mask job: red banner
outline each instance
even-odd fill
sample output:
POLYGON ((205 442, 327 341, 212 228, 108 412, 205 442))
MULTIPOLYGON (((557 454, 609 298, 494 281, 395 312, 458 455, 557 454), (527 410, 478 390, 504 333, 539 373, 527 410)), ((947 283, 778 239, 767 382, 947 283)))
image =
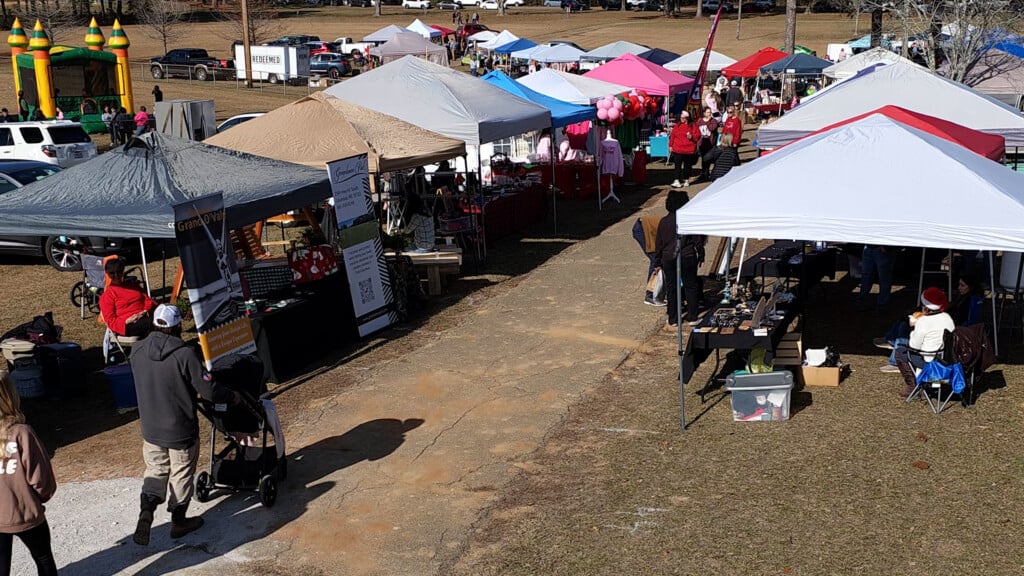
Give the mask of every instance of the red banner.
POLYGON ((698 111, 702 105, 702 91, 707 73, 707 67, 715 36, 724 4, 725 3, 721 3, 713 21, 709 35, 708 42, 695 78, 695 88, 691 91, 690 106, 696 106, 698 111))

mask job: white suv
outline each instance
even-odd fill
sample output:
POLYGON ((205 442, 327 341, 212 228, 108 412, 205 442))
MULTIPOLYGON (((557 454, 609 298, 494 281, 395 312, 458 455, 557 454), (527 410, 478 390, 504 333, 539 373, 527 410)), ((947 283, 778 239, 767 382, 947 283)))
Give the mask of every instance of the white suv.
POLYGON ((402 8, 427 9, 431 8, 431 4, 430 0, 402 0, 402 8))
POLYGON ((40 121, 36 122, 17 122, 0 124, 0 159, 34 160, 56 165, 65 168, 81 163, 97 155, 97 147, 79 123, 63 121, 40 121))

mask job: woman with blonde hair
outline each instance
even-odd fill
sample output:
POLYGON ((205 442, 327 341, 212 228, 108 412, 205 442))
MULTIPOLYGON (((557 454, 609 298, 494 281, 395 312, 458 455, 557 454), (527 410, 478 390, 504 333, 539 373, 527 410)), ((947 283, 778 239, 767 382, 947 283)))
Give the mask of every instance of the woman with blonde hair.
POLYGON ((702 166, 706 167, 710 165, 713 165, 709 174, 709 180, 714 181, 724 176, 733 168, 740 164, 740 159, 739 154, 734 144, 733 135, 730 133, 722 133, 720 140, 719 147, 713 149, 702 157, 702 166))
POLYGON ((20 401, 9 372, 3 370, 0 374, 0 576, 9 576, 11 569, 13 537, 17 536, 27 547, 35 563, 39 576, 54 576, 58 573, 51 546, 50 531, 44 512, 44 504, 55 494, 56 482, 48 454, 32 428, 25 424, 25 418, 20 408, 20 401))

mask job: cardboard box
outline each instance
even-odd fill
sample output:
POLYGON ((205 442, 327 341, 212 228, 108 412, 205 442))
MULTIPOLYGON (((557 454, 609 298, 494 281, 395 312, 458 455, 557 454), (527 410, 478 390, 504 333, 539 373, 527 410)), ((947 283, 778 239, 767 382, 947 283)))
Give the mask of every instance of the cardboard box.
POLYGON ((801 371, 802 381, 804 386, 838 387, 847 365, 842 365, 837 367, 820 367, 802 366, 801 371))

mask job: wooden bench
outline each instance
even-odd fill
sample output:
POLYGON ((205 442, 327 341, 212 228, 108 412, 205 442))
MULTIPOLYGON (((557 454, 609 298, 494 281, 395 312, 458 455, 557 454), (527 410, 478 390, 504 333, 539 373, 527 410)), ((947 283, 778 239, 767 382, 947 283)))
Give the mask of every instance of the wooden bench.
MULTIPOLYGON (((456 275, 460 273, 462 261, 462 251, 460 247, 452 245, 442 245, 432 252, 402 252, 400 256, 406 256, 410 258, 415 269, 426 271, 428 283, 428 294, 432 296, 441 295, 443 287, 442 279, 444 275, 456 275)), ((385 252, 385 256, 395 256, 393 251, 385 252)))

